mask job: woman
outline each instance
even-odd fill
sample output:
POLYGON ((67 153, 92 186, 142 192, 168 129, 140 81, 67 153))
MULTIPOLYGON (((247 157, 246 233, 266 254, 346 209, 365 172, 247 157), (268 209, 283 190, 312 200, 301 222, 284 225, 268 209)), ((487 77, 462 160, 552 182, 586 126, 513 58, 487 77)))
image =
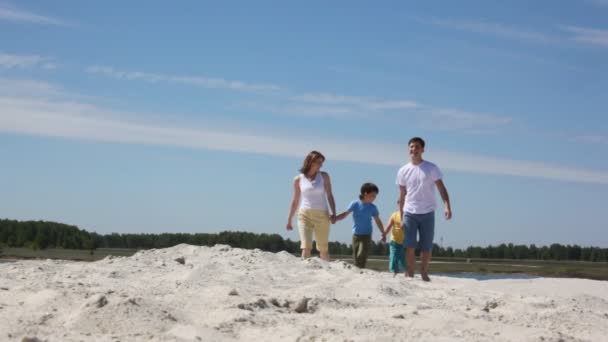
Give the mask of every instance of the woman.
POLYGON ((294 193, 286 226, 287 230, 293 230, 292 219, 300 203, 300 198, 302 198, 302 202, 299 208, 298 215, 298 228, 301 240, 302 257, 307 258, 311 256, 312 242, 313 232, 316 243, 316 247, 320 254, 321 259, 329 261, 328 240, 330 223, 335 223, 335 202, 331 188, 331 184, 329 174, 320 170, 326 158, 319 151, 311 151, 306 157, 300 170, 300 174, 295 177, 293 181, 293 185, 294 193), (331 209, 331 216, 328 210, 328 202, 331 209))

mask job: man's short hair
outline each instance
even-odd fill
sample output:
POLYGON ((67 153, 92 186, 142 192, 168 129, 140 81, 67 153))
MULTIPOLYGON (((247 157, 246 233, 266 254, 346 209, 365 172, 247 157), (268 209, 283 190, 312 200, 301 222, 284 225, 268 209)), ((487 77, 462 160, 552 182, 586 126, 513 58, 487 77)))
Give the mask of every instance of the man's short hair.
POLYGON ((424 149, 425 145, 425 141, 422 138, 418 137, 414 137, 410 139, 408 143, 408 146, 413 143, 416 142, 420 144, 424 149))

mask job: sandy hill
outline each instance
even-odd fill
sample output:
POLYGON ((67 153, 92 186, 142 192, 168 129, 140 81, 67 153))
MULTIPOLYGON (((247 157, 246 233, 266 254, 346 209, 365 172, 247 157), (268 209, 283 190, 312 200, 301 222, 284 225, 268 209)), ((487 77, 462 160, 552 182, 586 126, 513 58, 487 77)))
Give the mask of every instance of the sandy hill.
POLYGON ((303 260, 284 252, 272 253, 219 246, 205 247, 179 245, 171 248, 143 251, 131 257, 110 257, 94 263, 46 260, 42 261, 26 260, 0 264, 0 341, 20 341, 25 337, 42 341, 354 341, 490 341, 606 341, 608 334, 608 282, 576 279, 476 280, 435 276, 430 284, 417 279, 409 280, 386 273, 357 269, 344 262, 324 262, 316 258, 303 260))

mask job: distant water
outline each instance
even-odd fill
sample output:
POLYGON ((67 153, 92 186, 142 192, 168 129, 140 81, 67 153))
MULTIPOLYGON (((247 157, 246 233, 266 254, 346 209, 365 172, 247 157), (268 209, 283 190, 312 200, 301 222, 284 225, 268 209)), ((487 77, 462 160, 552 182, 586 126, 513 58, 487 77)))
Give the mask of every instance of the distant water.
POLYGON ((507 274, 503 273, 495 274, 486 274, 464 273, 438 273, 434 274, 430 274, 433 275, 449 277, 470 279, 474 279, 482 281, 485 280, 513 279, 532 279, 543 278, 535 275, 523 274, 519 273, 515 274, 507 274))
POLYGON ((17 261, 14 259, 4 259, 0 258, 0 263, 9 263, 17 261))

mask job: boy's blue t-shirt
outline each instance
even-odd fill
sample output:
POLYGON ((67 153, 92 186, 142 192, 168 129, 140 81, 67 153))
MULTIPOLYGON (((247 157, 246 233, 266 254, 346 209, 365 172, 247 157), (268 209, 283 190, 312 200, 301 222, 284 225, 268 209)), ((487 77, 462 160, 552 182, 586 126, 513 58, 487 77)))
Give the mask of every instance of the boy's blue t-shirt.
POLYGON ((365 204, 360 200, 355 200, 349 204, 347 211, 352 212, 353 216, 354 223, 352 228, 353 234, 364 235, 372 235, 372 218, 379 215, 378 209, 373 203, 369 203, 365 204))

